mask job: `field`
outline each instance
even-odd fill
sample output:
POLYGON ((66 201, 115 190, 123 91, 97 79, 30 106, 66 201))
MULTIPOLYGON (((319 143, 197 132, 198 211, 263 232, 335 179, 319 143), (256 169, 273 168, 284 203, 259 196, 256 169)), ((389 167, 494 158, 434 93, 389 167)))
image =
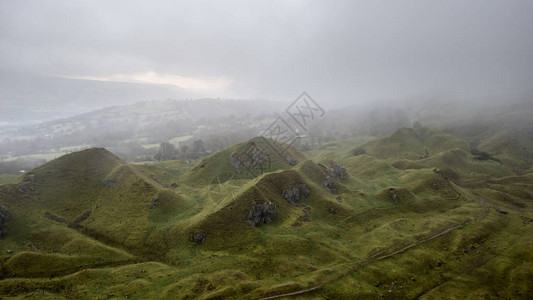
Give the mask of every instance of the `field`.
POLYGON ((533 174, 530 160, 489 136, 485 138, 476 151, 465 138, 424 127, 400 129, 380 138, 368 137, 333 141, 305 153, 290 147, 282 153, 271 150, 272 141, 258 138, 229 147, 193 164, 177 161, 140 164, 127 164, 105 149, 95 148, 65 155, 31 171, 21 178, 0 178, 0 204, 10 212, 6 235, 0 241, 0 297, 108 299, 113 298, 156 299, 271 299, 285 297, 297 299, 424 299, 533 298, 533 232, 530 222, 533 215, 533 174), (253 223, 252 213, 259 203, 270 210, 261 212, 262 217, 269 216, 269 220, 253 223), (290 198, 286 191, 300 188, 299 197, 290 198), (489 147, 499 148, 498 155, 482 152, 489 147), (255 153, 251 161, 242 161, 250 153, 255 153), (301 189, 308 186, 308 197, 301 189))

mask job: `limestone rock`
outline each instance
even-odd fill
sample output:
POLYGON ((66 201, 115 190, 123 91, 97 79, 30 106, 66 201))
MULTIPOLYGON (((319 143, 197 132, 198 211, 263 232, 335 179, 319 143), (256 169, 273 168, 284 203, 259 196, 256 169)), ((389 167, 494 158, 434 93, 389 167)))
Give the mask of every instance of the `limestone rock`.
POLYGON ((326 176, 322 182, 322 184, 330 193, 334 194, 337 192, 337 188, 335 184, 329 175, 327 176, 326 176))
POLYGON ((302 184, 297 186, 296 186, 283 190, 282 194, 284 199, 289 203, 289 204, 294 205, 302 198, 307 198, 310 194, 310 187, 306 184, 302 184))
POLYGON ((267 224, 271 223, 276 215, 275 205, 270 202, 258 203, 254 202, 252 209, 249 213, 248 222, 251 226, 256 227, 262 224, 267 224))
POLYGON ((198 244, 204 243, 206 239, 206 234, 204 233, 197 233, 191 232, 189 235, 189 240, 198 244))

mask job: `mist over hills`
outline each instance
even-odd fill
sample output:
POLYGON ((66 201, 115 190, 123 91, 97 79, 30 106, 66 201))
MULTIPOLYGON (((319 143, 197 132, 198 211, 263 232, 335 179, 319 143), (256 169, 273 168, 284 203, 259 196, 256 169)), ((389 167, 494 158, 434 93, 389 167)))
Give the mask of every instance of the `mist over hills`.
POLYGON ((0 110, 0 125, 12 123, 22 125, 28 123, 35 123, 54 119, 63 118, 101 108, 106 107, 111 103, 115 105, 125 105, 148 100, 161 100, 177 98, 186 98, 195 94, 185 92, 178 87, 169 85, 160 85, 145 83, 132 83, 74 79, 22 73, 0 72, 0 98, 2 102, 2 110, 0 110))
POLYGON ((533 1, 509 0, 273 1, 269 0, 43 1, 0 1, 0 299, 370 299, 524 299, 533 300, 533 58, 533 1))

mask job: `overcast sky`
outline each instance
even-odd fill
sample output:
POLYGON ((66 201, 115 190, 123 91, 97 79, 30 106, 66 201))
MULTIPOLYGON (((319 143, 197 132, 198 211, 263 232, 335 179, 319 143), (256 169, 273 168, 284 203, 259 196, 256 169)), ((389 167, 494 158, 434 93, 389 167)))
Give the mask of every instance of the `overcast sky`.
POLYGON ((533 79, 533 1, 412 1, 117 1, 18 1, 0 0, 0 65, 4 73, 17 71, 76 78, 124 81, 141 81, 177 85, 188 90, 200 90, 211 96, 286 100, 296 97, 304 89, 320 101, 335 103, 352 103, 377 99, 429 95, 441 95, 453 97, 515 97, 532 94, 533 79))

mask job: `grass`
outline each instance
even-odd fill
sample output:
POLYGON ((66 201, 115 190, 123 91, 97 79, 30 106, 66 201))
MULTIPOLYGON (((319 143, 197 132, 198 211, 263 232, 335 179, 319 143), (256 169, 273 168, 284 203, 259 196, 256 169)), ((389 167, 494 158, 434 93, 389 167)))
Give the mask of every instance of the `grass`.
POLYGON ((443 298, 496 297, 531 299, 532 236, 521 216, 532 217, 533 187, 530 174, 517 174, 502 158, 502 162, 473 160, 466 141, 434 129, 400 129, 382 138, 354 139, 329 143, 304 154, 290 147, 288 152, 297 162, 295 166, 288 165, 284 156, 270 151, 265 140, 257 138, 250 141, 271 155, 270 167, 265 172, 246 176, 230 164, 229 156, 245 151, 249 143, 236 144, 193 165, 179 161, 129 165, 103 149, 91 149, 64 156, 32 171, 33 181, 27 175, 16 183, 0 185, 0 202, 11 214, 7 234, 0 242, 0 295, 48 298, 115 298, 156 299, 194 298, 217 299, 231 298, 254 299, 309 289, 326 284, 294 298, 438 299, 443 298), (253 202, 272 202, 276 207, 277 215, 272 223, 252 228, 246 221, 253 202), (334 160, 347 168, 347 177, 337 183, 338 193, 332 194, 321 185, 327 172, 320 164, 327 166, 334 160), (311 189, 310 196, 291 206, 282 196, 283 189, 306 183, 311 189), (204 244, 189 241, 190 233, 207 234, 204 244), (46 212, 65 219, 65 224, 44 217, 46 212), (90 217, 77 224, 72 223, 88 210, 90 217), (391 188, 400 199, 393 201, 391 188), (431 156, 420 158, 428 148, 431 156), (115 183, 106 188, 104 181, 115 183), (30 192, 20 193, 21 186, 30 192), (212 181, 218 174, 222 180, 212 181), (377 259, 396 252, 390 257, 377 259))
POLYGON ((16 183, 19 181, 19 177, 18 175, 6 174, 0 174, 0 185, 5 184, 11 184, 16 183))

